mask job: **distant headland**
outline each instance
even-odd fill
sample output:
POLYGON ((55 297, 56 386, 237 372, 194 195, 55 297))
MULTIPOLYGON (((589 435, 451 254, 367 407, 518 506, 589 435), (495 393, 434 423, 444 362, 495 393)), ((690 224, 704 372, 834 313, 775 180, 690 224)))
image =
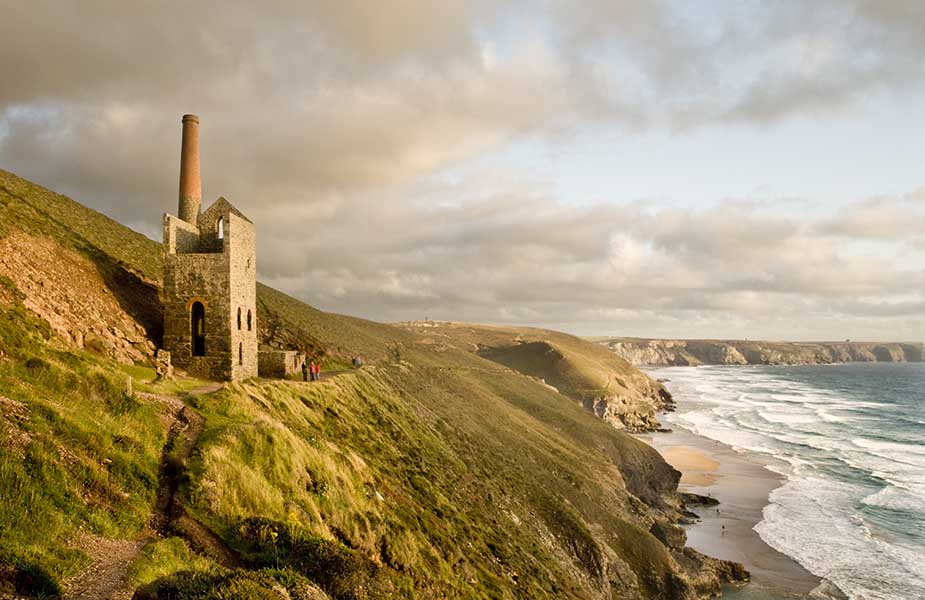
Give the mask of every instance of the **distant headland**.
POLYGON ((615 337, 598 337, 591 340, 603 345, 632 364, 638 366, 755 365, 796 365, 829 364, 853 362, 923 362, 923 343, 852 342, 785 342, 771 341, 656 339, 615 337))

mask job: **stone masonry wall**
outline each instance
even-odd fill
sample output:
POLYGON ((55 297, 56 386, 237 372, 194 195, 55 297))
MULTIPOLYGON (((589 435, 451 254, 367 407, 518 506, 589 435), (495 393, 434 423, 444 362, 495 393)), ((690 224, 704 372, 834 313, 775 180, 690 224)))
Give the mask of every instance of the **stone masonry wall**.
POLYGON ((164 348, 171 352, 173 363, 193 375, 211 379, 231 379, 228 296, 229 282, 227 257, 223 254, 198 254, 174 254, 165 256, 165 273, 163 293, 164 319, 164 348), (191 307, 195 301, 200 301, 205 307, 205 357, 195 357, 191 355, 191 307))
POLYGON ((301 367, 305 360, 305 354, 294 350, 288 351, 273 351, 261 351, 258 353, 259 365, 259 376, 267 378, 285 378, 288 376, 296 375, 301 376, 301 367))
POLYGON ((232 379, 245 379, 258 376, 258 355, 256 301, 255 233, 253 224, 232 212, 225 214, 225 252, 229 259, 229 309, 231 317, 232 379), (237 310, 241 309, 241 328, 237 327, 237 310))
POLYGON ((183 221, 172 215, 164 215, 164 242, 165 250, 168 254, 181 253, 194 253, 199 251, 200 235, 197 227, 183 221))

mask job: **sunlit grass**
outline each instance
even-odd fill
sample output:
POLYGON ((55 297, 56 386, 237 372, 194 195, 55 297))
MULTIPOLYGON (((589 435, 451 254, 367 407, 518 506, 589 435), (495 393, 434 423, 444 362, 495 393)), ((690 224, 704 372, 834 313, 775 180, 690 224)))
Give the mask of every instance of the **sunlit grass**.
POLYGON ((159 455, 166 433, 160 420, 163 408, 155 404, 148 404, 126 394, 123 378, 113 372, 111 363, 88 355, 55 349, 41 322, 16 303, 0 307, 0 342, 5 357, 0 362, 0 425, 10 434, 0 446, 0 552, 3 561, 46 571, 51 579, 60 580, 84 566, 86 559, 79 551, 69 550, 71 539, 81 530, 112 537, 128 538, 137 535, 147 523, 156 490, 159 455))
POLYGON ((138 587, 146 585, 162 577, 168 576, 181 571, 187 571, 219 574, 226 570, 209 560, 193 552, 182 538, 171 537, 150 543, 143 549, 141 554, 129 567, 128 578, 132 585, 138 587))

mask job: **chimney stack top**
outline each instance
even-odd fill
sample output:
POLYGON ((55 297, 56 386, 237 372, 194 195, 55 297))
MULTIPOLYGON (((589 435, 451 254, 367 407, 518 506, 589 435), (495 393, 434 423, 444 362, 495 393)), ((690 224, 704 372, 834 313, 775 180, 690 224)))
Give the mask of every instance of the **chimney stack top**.
POLYGON ((182 134, 179 191, 179 218, 193 225, 197 225, 201 202, 201 185, 199 139, 198 131, 199 127, 199 119, 197 115, 187 114, 182 117, 182 134))

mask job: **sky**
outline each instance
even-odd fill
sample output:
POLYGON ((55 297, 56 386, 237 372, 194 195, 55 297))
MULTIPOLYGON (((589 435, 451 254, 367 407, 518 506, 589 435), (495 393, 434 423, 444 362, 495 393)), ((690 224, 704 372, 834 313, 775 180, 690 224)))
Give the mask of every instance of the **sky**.
POLYGON ((181 115, 199 114, 204 206, 224 195, 258 225, 258 279, 320 308, 383 321, 430 319, 543 326, 583 335, 814 340, 922 341, 925 329, 925 3, 914 0, 657 1, 613 0, 507 2, 399 0, 381 4, 350 0, 132 3, 90 0, 76 2, 0 0, 0 166, 71 197, 159 240, 162 213, 176 213, 181 115))

